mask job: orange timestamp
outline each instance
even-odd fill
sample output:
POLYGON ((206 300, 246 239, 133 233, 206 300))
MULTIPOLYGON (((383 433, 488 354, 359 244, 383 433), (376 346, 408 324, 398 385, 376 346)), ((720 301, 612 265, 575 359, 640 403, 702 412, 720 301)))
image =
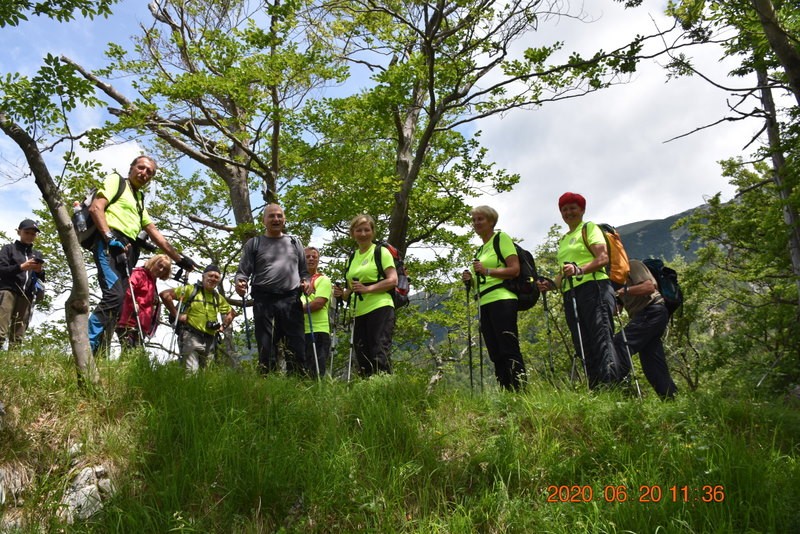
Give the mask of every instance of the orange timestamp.
POLYGON ((596 502, 619 503, 631 502, 648 503, 671 502, 684 502, 721 503, 726 500, 725 486, 708 484, 699 486, 679 485, 666 486, 642 484, 637 488, 624 485, 606 485, 596 491, 591 485, 548 485, 546 491, 548 503, 579 503, 596 502))

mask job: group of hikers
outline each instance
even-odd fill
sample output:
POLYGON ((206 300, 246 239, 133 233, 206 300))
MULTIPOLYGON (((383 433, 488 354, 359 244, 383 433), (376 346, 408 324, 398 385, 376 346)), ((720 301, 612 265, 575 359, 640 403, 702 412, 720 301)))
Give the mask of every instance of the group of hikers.
MULTIPOLYGON (((391 349, 396 309, 391 295, 399 279, 390 250, 375 241, 375 220, 364 213, 352 219, 348 232, 357 245, 347 264, 345 287, 340 287, 319 271, 319 250, 304 246, 296 236, 285 234, 285 213, 279 204, 269 203, 264 212, 265 233, 245 242, 233 285, 245 308, 250 295, 259 369, 263 374, 277 371, 279 363, 278 345, 284 344, 283 354, 287 373, 323 377, 331 352, 329 306, 331 298, 348 300, 354 318, 347 377, 353 368, 362 377, 392 372, 391 349)), ((206 366, 223 332, 238 314, 217 288, 223 275, 216 265, 205 266, 200 283, 188 284, 158 292, 157 281, 169 279, 174 261, 182 273, 201 269, 191 258, 178 252, 158 230, 144 207, 143 188, 154 178, 158 165, 150 156, 139 156, 131 163, 128 176, 108 175, 88 209, 97 231, 91 249, 102 295, 89 320, 89 342, 95 354, 106 349, 114 332, 124 348, 138 346, 158 326, 161 303, 167 309, 178 340, 180 362, 192 373, 206 366), (161 251, 137 267, 142 230, 161 251)), ((561 215, 569 230, 559 241, 558 262, 562 267, 555 279, 539 278, 536 283, 540 292, 559 290, 563 296, 566 319, 591 389, 619 384, 632 372, 632 354, 638 353, 643 373, 661 398, 671 399, 677 391, 668 368, 661 339, 669 318, 654 277, 643 263, 634 259, 626 283, 614 288, 604 268, 609 259, 605 238, 597 225, 583 220, 587 202, 583 196, 568 191, 557 200, 561 215), (621 331, 614 334, 614 318, 620 301, 631 319, 621 331)), ((499 214, 487 205, 471 210, 472 227, 482 242, 471 268, 463 271, 462 280, 475 290, 479 303, 480 330, 499 385, 504 389, 519 390, 526 384, 526 368, 520 349, 517 322, 517 296, 502 283, 519 275, 521 263, 509 234, 495 230, 499 214)), ((26 328, 37 292, 43 292, 43 258, 32 246, 40 228, 28 218, 18 225, 19 240, 0 250, 0 342, 19 343, 26 328)))
MULTIPOLYGON (((655 279, 645 265, 639 260, 633 260, 626 282, 615 289, 604 267, 610 262, 606 240, 598 225, 583 220, 586 208, 586 199, 578 193, 566 192, 558 199, 560 213, 569 230, 560 238, 557 259, 561 269, 553 281, 541 276, 536 283, 540 292, 558 290, 562 293, 565 313, 576 355, 580 356, 590 389, 613 386, 624 381, 633 370, 631 355, 637 353, 645 376, 661 398, 672 399, 678 390, 669 372, 661 338, 667 327, 669 316, 655 279), (631 319, 619 333, 614 333, 614 317, 618 312, 618 298, 631 319)), ((513 241, 506 233, 494 231, 499 214, 490 206, 478 206, 471 211, 473 229, 482 241, 471 270, 463 271, 462 280, 472 285, 478 294, 480 310, 480 329, 499 384, 505 389, 518 390, 524 386, 526 371, 520 348, 517 324, 517 296, 503 285, 503 280, 516 278, 519 273, 520 263, 513 241), (500 247, 493 246, 496 238, 500 247)))

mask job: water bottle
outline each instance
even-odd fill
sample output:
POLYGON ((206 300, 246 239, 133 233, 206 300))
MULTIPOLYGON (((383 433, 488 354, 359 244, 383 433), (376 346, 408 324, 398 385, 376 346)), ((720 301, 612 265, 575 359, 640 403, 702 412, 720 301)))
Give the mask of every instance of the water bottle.
POLYGON ((83 232, 87 230, 87 223, 84 215, 79 201, 75 201, 73 207, 74 216, 73 217, 73 224, 75 228, 78 232, 83 232))

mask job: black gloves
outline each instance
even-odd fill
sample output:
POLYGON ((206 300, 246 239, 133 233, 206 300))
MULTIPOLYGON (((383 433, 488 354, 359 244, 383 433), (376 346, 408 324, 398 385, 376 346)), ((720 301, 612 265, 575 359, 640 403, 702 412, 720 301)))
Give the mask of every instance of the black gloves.
POLYGON ((189 271, 193 271, 199 267, 192 259, 182 254, 180 260, 176 262, 177 265, 185 270, 189 271))

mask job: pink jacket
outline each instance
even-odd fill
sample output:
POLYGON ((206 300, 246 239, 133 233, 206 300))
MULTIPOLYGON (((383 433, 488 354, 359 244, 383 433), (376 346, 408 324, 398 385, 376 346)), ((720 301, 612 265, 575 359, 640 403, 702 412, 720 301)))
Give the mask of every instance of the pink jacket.
MULTIPOLYGON (((137 267, 132 272, 130 279, 138 306, 139 318, 144 334, 149 337, 153 335, 158 325, 158 318, 160 311, 160 301, 158 295, 156 281, 151 272, 143 267, 137 267)), ((130 286, 128 286, 117 326, 133 328, 137 327, 132 298, 131 297, 130 286)))

